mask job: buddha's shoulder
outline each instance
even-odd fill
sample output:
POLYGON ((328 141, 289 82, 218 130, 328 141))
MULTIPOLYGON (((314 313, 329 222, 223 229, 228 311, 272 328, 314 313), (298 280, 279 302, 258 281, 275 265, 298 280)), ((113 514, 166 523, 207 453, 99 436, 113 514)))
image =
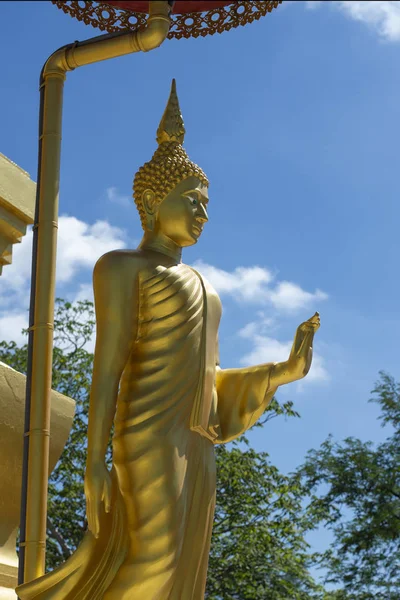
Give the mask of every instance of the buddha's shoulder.
POLYGON ((128 272, 131 276, 137 274, 148 267, 148 261, 143 253, 139 250, 129 250, 121 249, 117 250, 111 251, 101 256, 97 262, 94 269, 94 276, 109 276, 111 273, 115 275, 120 274, 124 277, 128 272))

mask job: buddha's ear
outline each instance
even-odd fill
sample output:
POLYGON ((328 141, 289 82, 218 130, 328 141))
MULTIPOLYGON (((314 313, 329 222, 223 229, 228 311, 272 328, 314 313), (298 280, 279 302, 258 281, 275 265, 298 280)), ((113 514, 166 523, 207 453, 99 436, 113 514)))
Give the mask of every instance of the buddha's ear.
POLYGON ((142 203, 146 213, 149 215, 154 215, 156 206, 156 198, 154 192, 150 189, 146 189, 142 194, 142 203))
POLYGON ((142 194, 142 204, 144 208, 146 215, 146 229, 153 232, 155 221, 157 205, 156 202, 156 197, 152 189, 146 189, 142 194))

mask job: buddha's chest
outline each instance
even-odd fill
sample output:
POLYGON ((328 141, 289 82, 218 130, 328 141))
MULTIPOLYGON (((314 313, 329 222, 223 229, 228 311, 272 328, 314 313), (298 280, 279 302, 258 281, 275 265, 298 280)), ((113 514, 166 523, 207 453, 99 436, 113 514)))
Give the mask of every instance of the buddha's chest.
POLYGON ((203 326, 207 329, 209 338, 216 336, 222 311, 221 302, 216 292, 210 284, 195 271, 185 265, 181 264, 168 267, 159 266, 141 274, 139 289, 139 311, 140 329, 142 336, 146 334, 155 335, 180 330, 184 336, 196 330, 200 333, 203 326))

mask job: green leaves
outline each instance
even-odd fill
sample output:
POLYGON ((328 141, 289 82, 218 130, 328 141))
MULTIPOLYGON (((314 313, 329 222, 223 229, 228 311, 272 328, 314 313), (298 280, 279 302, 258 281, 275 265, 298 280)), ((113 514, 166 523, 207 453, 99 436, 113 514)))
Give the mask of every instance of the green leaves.
MULTIPOLYGON (((95 324, 93 304, 89 302, 78 302, 73 304, 57 298, 55 312, 54 346, 53 361, 53 389, 76 400, 76 412, 69 438, 62 455, 49 480, 48 518, 47 568, 53 568, 66 559, 79 543, 86 527, 85 514, 85 500, 83 490, 83 480, 86 457, 88 408, 93 362, 93 355, 85 349, 85 345, 91 340, 95 324)), ((2 341, 0 345, 0 360, 22 373, 26 374, 27 362, 27 345, 18 346, 13 342, 9 343, 2 341)))
POLYGON ((237 447, 218 446, 217 451, 218 476, 217 501, 210 558, 206 598, 210 600, 266 600, 311 599, 320 589, 309 573, 310 554, 304 535, 310 527, 310 523, 302 508, 303 490, 300 479, 283 476, 270 462, 266 453, 257 453, 252 448, 243 452, 237 447))
POLYGON ((308 511, 318 521, 332 531, 333 541, 330 548, 319 556, 320 565, 327 569, 327 581, 342 586, 341 595, 337 598, 361 600, 392 600, 400 598, 400 472, 399 428, 400 422, 400 386, 387 374, 381 373, 381 378, 373 391, 372 401, 380 406, 382 424, 391 426, 390 434, 386 441, 378 445, 349 437, 341 443, 334 442, 332 438, 328 438, 317 451, 313 450, 308 453, 305 463, 298 472, 311 495, 308 511))

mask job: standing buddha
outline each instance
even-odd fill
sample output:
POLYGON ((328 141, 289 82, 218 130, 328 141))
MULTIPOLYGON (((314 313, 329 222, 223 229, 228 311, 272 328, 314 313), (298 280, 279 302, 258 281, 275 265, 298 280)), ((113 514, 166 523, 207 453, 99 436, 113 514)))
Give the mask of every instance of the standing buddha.
POLYGON ((201 274, 181 261, 182 249, 197 242, 208 219, 208 179, 202 170, 189 159, 183 146, 185 132, 174 81, 169 100, 157 132, 158 147, 150 161, 140 168, 134 179, 134 197, 144 231, 143 238, 137 250, 117 250, 100 257, 93 275, 96 317, 96 341, 88 426, 88 445, 85 486, 88 529, 81 544, 67 561, 52 572, 16 589, 21 600, 204 600, 216 491, 215 445, 230 442, 245 433, 263 415, 279 386, 304 378, 311 366, 313 337, 320 324, 318 312, 297 328, 291 352, 286 361, 245 368, 223 369, 219 367, 218 330, 221 314, 221 304, 217 293, 201 274), (113 425, 113 464, 110 472, 106 465, 106 450, 113 425))

